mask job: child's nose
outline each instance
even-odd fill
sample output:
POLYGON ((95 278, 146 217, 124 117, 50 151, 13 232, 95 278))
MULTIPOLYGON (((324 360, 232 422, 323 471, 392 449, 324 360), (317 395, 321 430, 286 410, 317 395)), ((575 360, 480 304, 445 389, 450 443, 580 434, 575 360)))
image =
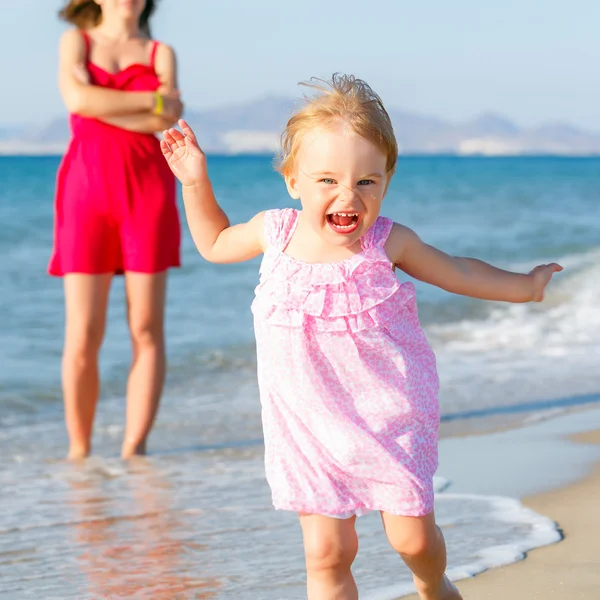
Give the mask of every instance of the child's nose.
POLYGON ((339 196, 342 198, 346 198, 353 199, 357 193, 357 192, 356 188, 340 183, 339 188, 339 196))

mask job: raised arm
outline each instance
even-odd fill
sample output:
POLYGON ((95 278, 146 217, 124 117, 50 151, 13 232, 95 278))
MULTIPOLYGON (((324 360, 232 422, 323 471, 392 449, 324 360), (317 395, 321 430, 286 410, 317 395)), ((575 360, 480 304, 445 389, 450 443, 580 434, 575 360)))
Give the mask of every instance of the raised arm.
POLYGON ((503 270, 477 259, 451 256, 423 242, 413 230, 395 223, 386 245, 386 251, 391 260, 410 276, 454 293, 481 299, 511 302, 541 301, 544 296, 544 290, 555 272, 561 271, 562 267, 555 263, 537 266, 528 275, 503 270))
MULTIPOLYGON (((183 106, 180 102, 170 113, 158 115, 147 112, 138 114, 106 117, 101 120, 112 125, 125 129, 142 133, 154 133, 165 130, 175 124, 182 114, 183 106)), ((157 48, 155 60, 155 67, 157 75, 161 83, 158 92, 168 97, 172 96, 178 91, 177 76, 177 66, 175 53, 171 47, 161 43, 157 48)))
MULTIPOLYGON (((156 107, 156 96, 154 92, 142 91, 138 92, 113 90, 98 86, 87 85, 76 76, 76 72, 85 63, 86 53, 85 43, 82 34, 77 30, 68 30, 61 37, 59 53, 59 89, 69 112, 86 117, 99 118, 140 113, 152 114, 156 107)), ((177 105, 178 100, 167 95, 165 99, 165 112, 169 114, 173 112, 172 105, 177 105)))
POLYGON ((263 229, 264 223, 264 213, 260 213, 246 223, 231 226, 228 217, 217 203, 207 170, 206 158, 199 146, 194 133, 185 121, 180 120, 181 132, 173 128, 164 132, 164 138, 161 142, 162 151, 171 169, 182 184, 185 213, 192 237, 199 252, 206 260, 217 263, 230 263, 248 260, 260 254, 266 246, 263 229))

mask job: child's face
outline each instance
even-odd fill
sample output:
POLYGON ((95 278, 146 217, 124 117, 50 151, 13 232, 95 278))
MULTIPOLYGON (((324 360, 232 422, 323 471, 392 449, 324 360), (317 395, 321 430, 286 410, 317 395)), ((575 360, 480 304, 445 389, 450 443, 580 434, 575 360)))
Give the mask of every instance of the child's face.
POLYGON ((285 179, 289 193, 293 198, 301 200, 305 220, 330 243, 339 246, 350 246, 368 231, 378 217, 389 179, 386 170, 386 155, 371 142, 354 132, 347 123, 340 121, 325 129, 321 128, 308 131, 304 134, 292 175, 285 179))

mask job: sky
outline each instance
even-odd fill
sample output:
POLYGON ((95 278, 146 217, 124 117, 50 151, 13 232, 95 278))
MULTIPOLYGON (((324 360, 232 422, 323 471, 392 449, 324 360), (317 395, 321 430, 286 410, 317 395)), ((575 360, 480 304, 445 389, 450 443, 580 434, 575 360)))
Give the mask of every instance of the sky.
MULTIPOLYGON (((600 37, 597 32, 600 15, 600 0, 298 0, 161 0, 152 24, 155 37, 173 46, 178 55, 180 84, 186 107, 200 109, 237 104, 268 94, 299 96, 298 82, 314 76, 326 78, 336 71, 352 73, 368 82, 390 107, 460 122, 487 112, 498 113, 525 127, 559 120, 600 134, 600 37)), ((62 0, 0 0, 2 31, 0 38, 0 69, 4 91, 0 95, 0 125, 43 123, 65 112, 56 86, 57 40, 65 27, 56 16, 62 0)))

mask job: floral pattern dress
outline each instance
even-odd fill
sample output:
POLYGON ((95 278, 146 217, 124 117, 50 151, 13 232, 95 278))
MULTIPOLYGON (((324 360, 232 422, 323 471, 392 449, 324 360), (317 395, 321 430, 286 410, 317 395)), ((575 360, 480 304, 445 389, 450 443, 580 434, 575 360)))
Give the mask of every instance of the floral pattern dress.
POLYGON ((268 244, 260 269, 260 279, 252 306, 254 319, 265 448, 265 469, 275 508, 345 518, 378 509, 395 515, 422 516, 433 510, 433 476, 437 468, 437 447, 439 420, 438 383, 435 358, 418 320, 414 284, 399 281, 383 248, 394 223, 381 216, 361 239, 361 251, 348 259, 333 263, 307 264, 283 253, 297 226, 299 212, 290 208, 265 212, 265 233, 268 244))

